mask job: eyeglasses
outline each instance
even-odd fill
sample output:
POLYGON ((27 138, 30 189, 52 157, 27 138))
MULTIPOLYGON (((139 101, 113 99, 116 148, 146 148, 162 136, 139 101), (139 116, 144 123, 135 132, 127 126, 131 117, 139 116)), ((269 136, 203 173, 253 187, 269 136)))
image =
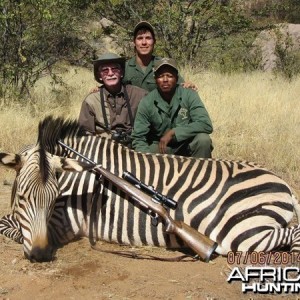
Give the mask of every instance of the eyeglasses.
POLYGON ((103 75, 108 75, 110 71, 115 74, 115 73, 119 73, 121 70, 121 68, 117 66, 115 67, 105 67, 101 68, 100 73, 103 75))

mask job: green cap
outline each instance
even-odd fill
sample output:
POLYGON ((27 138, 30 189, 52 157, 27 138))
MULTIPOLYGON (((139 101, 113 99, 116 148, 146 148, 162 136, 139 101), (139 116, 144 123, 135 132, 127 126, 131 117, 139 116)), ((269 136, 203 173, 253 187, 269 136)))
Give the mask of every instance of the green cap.
POLYGON ((98 72, 99 66, 105 63, 116 63, 120 64, 123 71, 124 73, 125 67, 125 58, 118 56, 117 54, 108 52, 108 53, 103 54, 100 56, 95 60, 93 60, 94 68, 94 77, 97 82, 102 83, 100 79, 99 80, 98 72))
POLYGON ((161 67, 162 67, 166 65, 167 65, 175 69, 178 74, 178 71, 177 64, 175 60, 171 58, 162 58, 160 59, 155 61, 154 64, 153 70, 155 74, 161 67))
POLYGON ((135 27, 133 33, 134 39, 136 36, 138 31, 143 28, 148 29, 151 33, 153 37, 154 38, 155 38, 155 34, 153 26, 148 22, 146 21, 142 21, 138 23, 135 27))

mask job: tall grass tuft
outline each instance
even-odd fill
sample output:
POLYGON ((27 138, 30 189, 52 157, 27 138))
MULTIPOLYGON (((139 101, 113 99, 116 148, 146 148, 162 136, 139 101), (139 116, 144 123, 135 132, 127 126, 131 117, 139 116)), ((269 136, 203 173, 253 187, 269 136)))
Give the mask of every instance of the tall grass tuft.
POLYGON ((214 126, 212 137, 215 148, 213 153, 214 157, 229 159, 245 160, 254 161, 272 170, 285 179, 296 189, 300 191, 300 107, 299 103, 300 87, 300 77, 293 81, 272 77, 272 74, 259 73, 227 75, 211 73, 201 73, 190 76, 190 80, 197 84, 200 96, 204 102, 211 116, 214 126))
MULTIPOLYGON (((300 191, 300 107, 299 103, 300 87, 300 76, 291 81, 265 73, 235 74, 227 75, 209 72, 194 72, 187 68, 180 72, 186 80, 194 82, 197 86, 199 94, 206 106, 214 125, 214 132, 211 136, 214 146, 213 157, 222 159, 255 161, 280 175, 292 186, 298 196, 300 191)), ((70 68, 62 75, 65 84, 61 86, 55 86, 46 78, 42 78, 37 84, 31 96, 26 103, 21 105, 17 102, 7 105, 0 106, 0 151, 11 152, 17 152, 23 144, 35 143, 37 136, 37 125, 39 121, 49 114, 74 118, 78 117, 82 100, 96 84, 93 78, 92 70, 76 68, 70 68)), ((3 172, 3 167, 0 171, 0 181, 8 174, 3 172)))
POLYGON ((44 77, 39 80, 28 98, 26 102, 13 101, 7 105, 0 106, 0 123, 2 129, 0 135, 0 151, 10 151, 14 152, 18 151, 21 145, 28 143, 35 143, 37 138, 37 126, 39 121, 48 115, 61 116, 68 118, 77 118, 80 108, 81 102, 95 84, 91 70, 76 68, 71 68, 61 76, 64 81, 63 85, 54 85, 49 78, 44 77))

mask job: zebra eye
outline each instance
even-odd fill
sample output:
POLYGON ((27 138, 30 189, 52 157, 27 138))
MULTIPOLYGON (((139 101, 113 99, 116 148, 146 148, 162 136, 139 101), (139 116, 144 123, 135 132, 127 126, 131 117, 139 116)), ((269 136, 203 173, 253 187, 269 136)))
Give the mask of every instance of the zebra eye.
POLYGON ((26 157, 27 155, 28 157, 28 151, 24 152, 23 151, 22 156, 26 157))

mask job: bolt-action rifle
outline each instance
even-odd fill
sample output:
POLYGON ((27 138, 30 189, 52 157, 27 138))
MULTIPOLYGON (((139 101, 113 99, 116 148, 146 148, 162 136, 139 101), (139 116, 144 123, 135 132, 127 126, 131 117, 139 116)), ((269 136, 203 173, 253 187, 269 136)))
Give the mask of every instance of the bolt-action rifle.
POLYGON ((145 208, 149 214, 153 214, 161 219, 167 233, 176 235, 190 247, 194 252, 200 256, 203 261, 208 262, 212 254, 217 247, 217 243, 210 239, 182 221, 178 221, 171 218, 169 212, 164 206, 168 206, 175 209, 177 204, 174 200, 162 195, 154 190, 153 188, 142 183, 129 172, 123 172, 123 179, 117 176, 108 170, 99 165, 89 159, 75 150, 58 140, 59 144, 95 166, 93 171, 102 176, 111 182, 117 187, 128 195, 141 206, 145 208), (165 200, 161 202, 160 198, 165 200), (143 186, 144 192, 142 189, 143 186))

